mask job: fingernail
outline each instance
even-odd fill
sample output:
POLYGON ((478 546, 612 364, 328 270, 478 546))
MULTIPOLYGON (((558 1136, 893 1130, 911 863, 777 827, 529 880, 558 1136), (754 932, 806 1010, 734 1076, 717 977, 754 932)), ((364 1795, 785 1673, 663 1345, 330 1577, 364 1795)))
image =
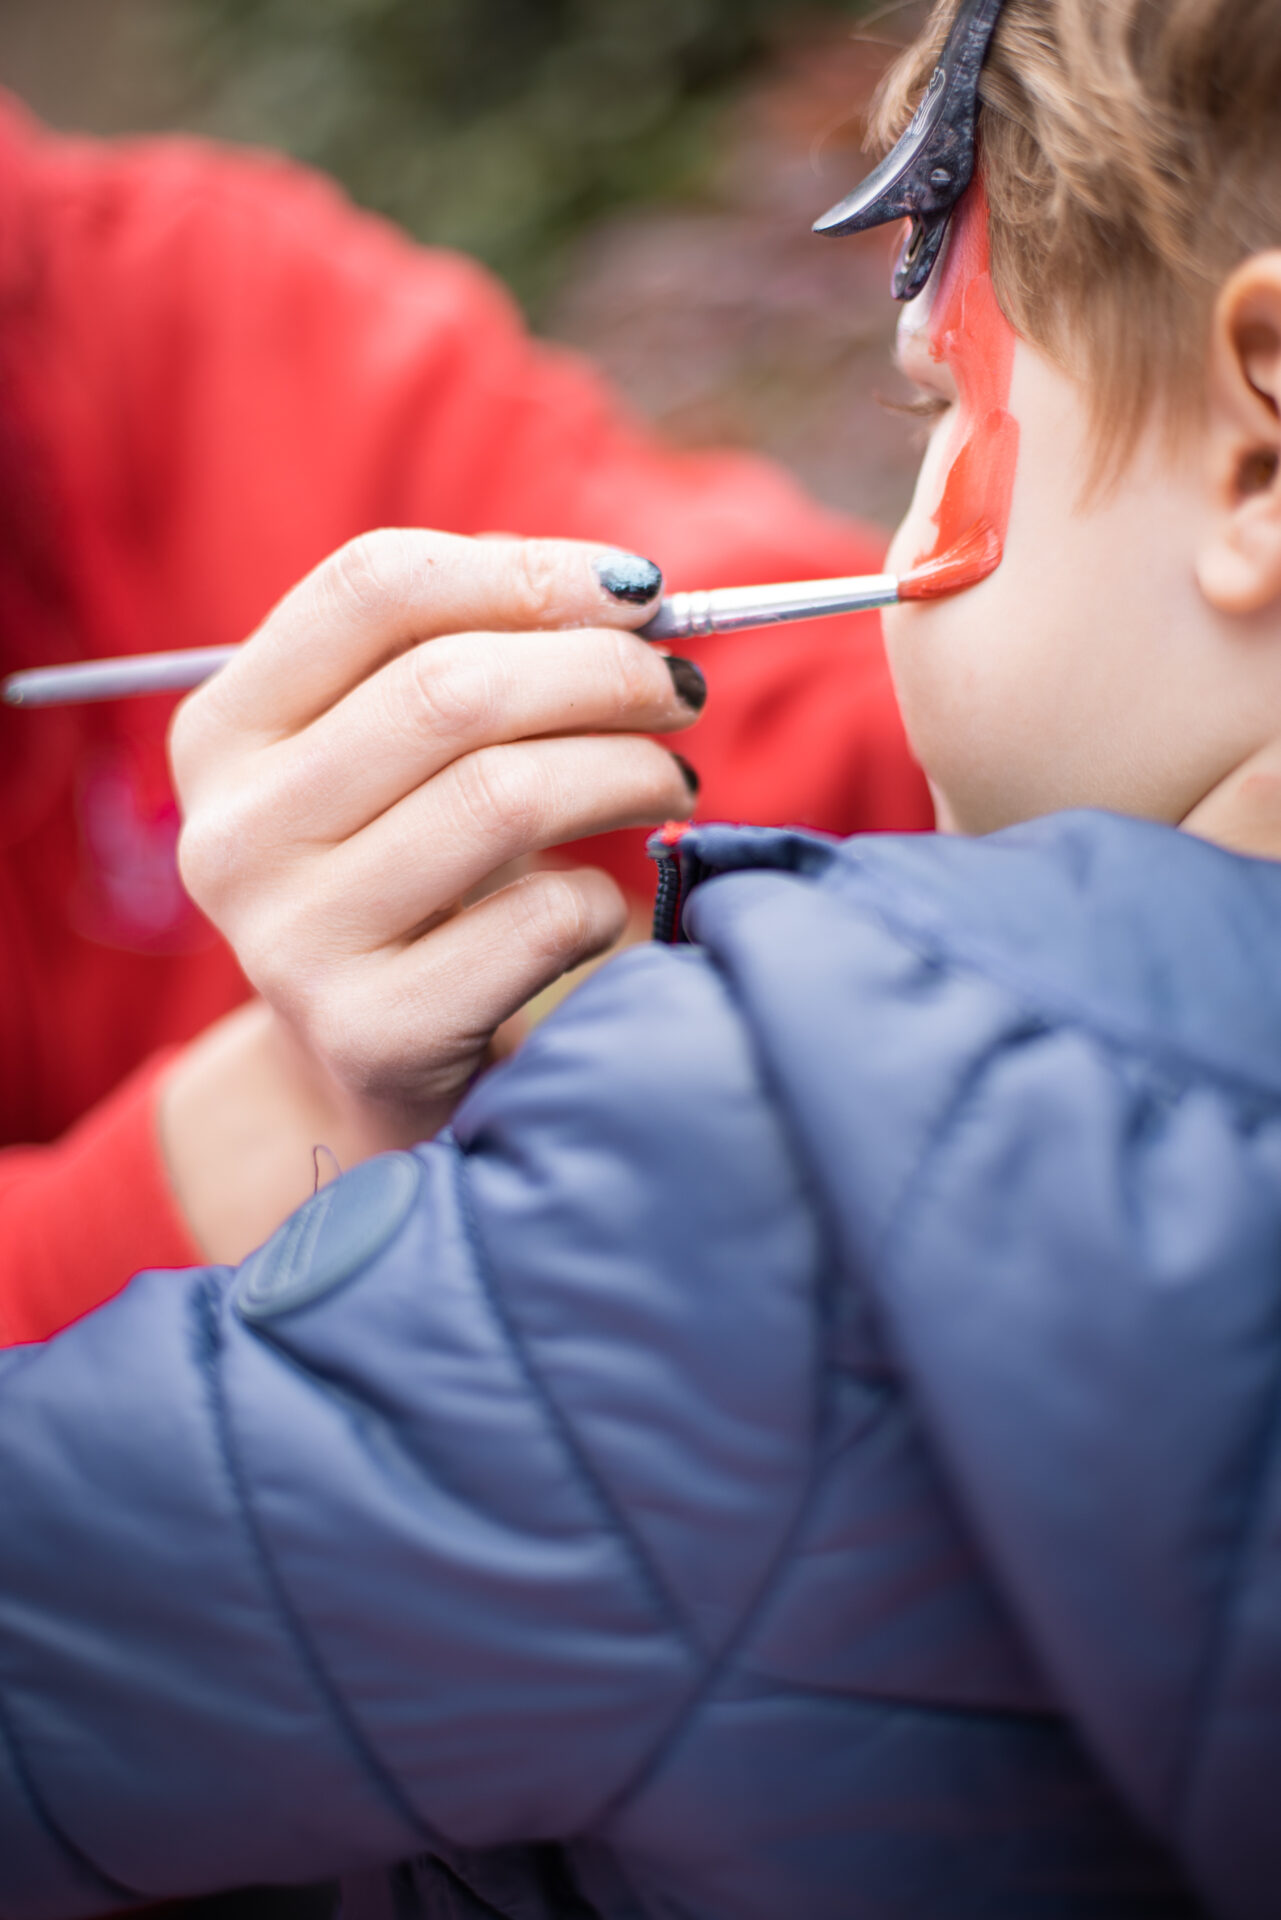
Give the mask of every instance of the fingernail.
POLYGON ((690 795, 691 802, 697 799, 701 785, 700 777, 695 769, 683 756, 673 753, 672 756, 680 770, 690 795))
POLYGON ((604 590, 616 599, 630 605, 644 606, 658 595, 662 586, 662 572, 652 561, 618 551, 595 559, 594 569, 604 590))
POLYGON ((668 655, 665 661, 671 676, 675 690, 682 703, 695 713, 701 712, 707 700, 707 685, 704 675, 695 663, 685 658, 668 655))

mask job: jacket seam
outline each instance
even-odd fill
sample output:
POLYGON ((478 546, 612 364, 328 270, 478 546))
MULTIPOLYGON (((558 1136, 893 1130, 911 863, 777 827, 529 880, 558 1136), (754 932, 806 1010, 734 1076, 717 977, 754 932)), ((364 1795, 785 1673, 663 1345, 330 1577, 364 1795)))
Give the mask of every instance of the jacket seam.
MULTIPOLYGON (((428 1853, 416 1856, 412 1864, 415 1869, 429 1866, 448 1882, 450 1888, 461 1892, 472 1906, 477 1920, 508 1920, 502 1910, 496 1907, 459 1874, 450 1863, 437 1853, 428 1853)), ((417 1912, 424 1912, 419 1903, 416 1890, 411 1890, 417 1912)), ((400 1901, 393 1901, 399 1915, 400 1901)), ((459 1920, 463 1919, 459 1911, 459 1920)))
MULTIPOLYGON (((755 1023, 739 994, 732 973, 717 959, 712 960, 716 977, 742 1031, 763 1098, 784 1145, 802 1202, 807 1203, 818 1234, 819 1247, 814 1278, 815 1315, 820 1335, 830 1334, 833 1326, 835 1297, 839 1276, 855 1287, 859 1284, 858 1275, 849 1273, 842 1249, 842 1237, 833 1207, 811 1169, 803 1141, 795 1133, 788 1103, 759 1040, 755 1023)), ((841 1370, 824 1359, 827 1341, 820 1339, 814 1390, 814 1443, 821 1439, 825 1399, 831 1397, 834 1381, 841 1370)))
POLYGON ((26 1761, 4 1700, 0 1694, 0 1737, 10 1757, 15 1778, 37 1824, 73 1866, 89 1876, 113 1899, 135 1905, 145 1897, 141 1893, 116 1880, 97 1865, 65 1832, 53 1815, 39 1791, 26 1761))
MULTIPOLYGON (((824 1413, 842 1369, 823 1359, 824 1341, 817 1341, 820 1356, 813 1385, 813 1422, 810 1436, 811 1458, 807 1481, 784 1533, 743 1607, 741 1615, 663 1735, 598 1816, 596 1827, 602 1828, 645 1788, 680 1742, 769 1601, 791 1557, 791 1551, 836 1464, 835 1459, 816 1468, 814 1458, 822 1436, 824 1413)), ((830 1324, 830 1306, 836 1275, 845 1271, 834 1244, 834 1228, 818 1198, 788 1121, 786 1105, 778 1097, 768 1063, 761 1053, 754 1030, 723 967, 711 959, 719 985, 743 1033, 763 1101, 771 1115, 787 1153, 802 1201, 810 1204, 819 1242, 813 1277, 815 1318, 821 1330, 830 1324)), ((868 1426, 878 1424, 884 1409, 879 1407, 868 1426)))
POLYGON ((1013 996, 1028 1016, 1047 1023, 1055 1020, 1088 1032, 1100 1043, 1178 1070, 1182 1076, 1205 1080, 1281 1110, 1281 1087, 1167 1041, 1151 1031, 1111 1017, 1059 987, 1047 989, 1010 967, 998 952, 938 934, 912 920, 909 907, 880 874, 871 878, 863 868, 854 873, 849 862, 835 861, 815 884, 829 885, 857 908, 875 918, 889 935, 927 964, 957 967, 984 978, 1013 996))
POLYGON ((790 1523, 727 1640, 707 1666, 668 1727, 634 1771, 599 1812, 590 1831, 602 1832, 627 1804, 642 1794, 677 1748, 724 1673, 732 1666, 736 1653, 769 1600, 826 1481, 826 1472, 812 1474, 790 1523))
MULTIPOLYGON (((728 1638, 667 1731, 601 1816, 602 1822, 614 1817, 627 1802, 641 1793, 679 1743, 771 1599, 787 1565, 793 1547, 836 1464, 833 1460, 814 1470, 783 1537, 728 1638)), ((787 1105, 780 1095, 767 1059, 762 1053, 754 1027, 724 966, 713 960, 717 980, 742 1030, 762 1096, 785 1147, 802 1201, 808 1204, 818 1232, 819 1246, 814 1275, 814 1306, 820 1332, 830 1325, 832 1298, 838 1276, 846 1272, 835 1227, 792 1129, 787 1105)), ((811 1444, 816 1450, 821 1440, 824 1412, 842 1368, 822 1359, 823 1343, 820 1338, 811 1444)))
MULTIPOLYGON (((1207 1638, 1207 1650, 1200 1677, 1193 1687, 1191 1704, 1185 1712, 1181 1759, 1170 1770, 1169 1782, 1161 1798, 1177 1833, 1181 1816, 1189 1811, 1195 1788, 1195 1746, 1216 1692, 1215 1679, 1229 1657, 1229 1623, 1238 1574, 1262 1528, 1261 1497, 1248 1506, 1229 1556, 1232 1570, 1225 1575, 1223 1593, 1207 1638)), ((879 1242, 876 1264, 885 1268, 897 1258, 896 1242, 905 1223, 919 1213, 920 1196, 946 1138, 963 1121, 991 1061, 987 1052, 973 1066, 933 1129, 879 1242)), ((1281 1431, 1281 1397, 1273 1409, 1250 1479, 1256 1484, 1267 1475, 1281 1431)), ((1025 1622, 1023 1609, 1005 1587, 1006 1599, 1043 1671, 1035 1627, 1025 1622)), ((964 1491, 947 1476, 952 1498, 970 1526, 976 1527, 964 1491)), ((989 1579, 993 1578, 989 1552, 984 1552, 989 1579)), ((975 1527, 980 1546, 984 1543, 983 1528, 975 1527)), ((942 1465, 944 1456, 934 1449, 942 1465)))
POLYGON ((468 1156, 460 1147, 455 1155, 455 1180, 462 1222, 483 1294, 510 1353, 554 1433, 558 1437, 589 1495, 596 1503, 631 1562, 651 1600, 655 1602, 699 1662, 707 1660, 708 1652, 614 1498, 577 1432, 540 1373, 522 1335, 510 1315, 485 1244, 468 1176, 468 1156))
POLYGON ((945 1141, 962 1122, 992 1067, 993 1048, 985 1048, 968 1065, 930 1129, 913 1164, 905 1176, 898 1194, 889 1208, 885 1223, 869 1255, 869 1267, 874 1273, 893 1262, 898 1238, 911 1208, 927 1185, 945 1141))
POLYGON ((1036 1727, 1064 1731, 1069 1724, 1061 1710, 1052 1705, 1038 1707, 919 1699, 900 1693, 875 1691, 864 1687, 826 1687, 780 1678, 744 1662, 738 1669, 746 1679, 769 1685, 778 1694, 799 1700, 831 1705, 853 1704, 876 1711, 914 1714, 939 1720, 982 1721, 1019 1728, 1036 1727))
POLYGON ((1199 1781, 1198 1755, 1237 1640, 1233 1617, 1266 1533, 1268 1497, 1273 1482, 1278 1442, 1281 1438, 1281 1394, 1274 1369, 1271 1407, 1249 1477, 1256 1494, 1247 1505, 1229 1555, 1229 1566, 1207 1638, 1204 1661, 1193 1688, 1193 1698, 1187 1714, 1182 1756, 1168 1804, 1175 1832, 1183 1831, 1191 1817, 1199 1781))
POLYGON ((231 1434, 229 1412, 217 1357, 221 1344, 217 1316, 220 1294, 208 1280, 196 1302, 203 1319, 203 1340, 197 1358, 207 1389, 217 1449, 254 1563, 296 1659, 331 1718, 342 1741, 379 1795, 420 1840, 430 1847, 434 1837, 364 1737, 338 1687, 306 1633, 277 1570, 251 1506, 231 1434))

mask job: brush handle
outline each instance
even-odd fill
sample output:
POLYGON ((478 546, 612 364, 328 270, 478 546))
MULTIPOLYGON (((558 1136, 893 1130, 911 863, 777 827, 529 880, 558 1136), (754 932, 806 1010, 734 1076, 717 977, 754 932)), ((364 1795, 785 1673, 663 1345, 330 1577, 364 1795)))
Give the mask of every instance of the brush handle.
POLYGON ((229 661, 239 649, 232 647, 194 649, 82 662, 15 673, 0 683, 0 696, 6 704, 25 708, 112 700, 157 693, 190 690, 210 677, 229 661))
MULTIPOLYGON (((899 599, 899 580, 890 574, 792 584, 678 593, 663 600, 656 616, 639 632, 649 640, 683 640, 711 634, 753 629, 893 605, 899 599)), ((111 700, 192 689, 223 667, 240 650, 235 646, 177 651, 82 662, 15 673, 0 683, 0 699, 11 706, 30 708, 111 700)))
POLYGON ((640 632, 649 640, 683 640, 711 634, 762 628, 810 619, 864 611, 895 604, 900 596, 898 577, 885 574, 769 586, 681 592, 664 599, 656 616, 640 632))

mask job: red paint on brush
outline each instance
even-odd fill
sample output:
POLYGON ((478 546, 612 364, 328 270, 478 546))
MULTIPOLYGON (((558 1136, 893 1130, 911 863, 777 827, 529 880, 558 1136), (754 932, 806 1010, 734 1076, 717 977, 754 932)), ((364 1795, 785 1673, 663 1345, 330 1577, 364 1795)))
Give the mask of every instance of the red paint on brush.
POLYGON ((978 583, 1000 565, 1010 515, 1019 441, 1019 425, 1008 409, 1017 336, 999 307, 991 279, 987 204, 981 181, 977 179, 961 202, 927 328, 931 357, 947 365, 956 383, 958 397, 947 451, 947 478, 933 518, 939 533, 931 548, 920 554, 899 591, 904 599, 937 597, 978 583))
POLYGON ((995 570, 1002 558, 1003 542, 995 527, 983 520, 976 524, 951 547, 936 559, 925 561, 899 580, 899 600, 921 600, 940 597, 976 584, 995 570))

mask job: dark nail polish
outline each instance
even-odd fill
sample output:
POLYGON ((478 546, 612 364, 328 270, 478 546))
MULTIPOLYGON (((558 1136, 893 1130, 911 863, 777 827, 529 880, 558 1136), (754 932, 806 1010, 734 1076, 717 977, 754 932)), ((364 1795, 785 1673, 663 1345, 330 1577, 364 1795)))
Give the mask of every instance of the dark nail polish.
POLYGON ((681 772, 689 792, 691 802, 697 799, 701 786, 700 778, 694 767, 682 756, 678 754, 671 754, 681 772))
POLYGON ((595 572, 604 590, 616 599, 633 606, 646 605, 660 593, 662 585, 662 572, 652 561, 624 553, 599 557, 594 563, 595 572))
POLYGON ((695 713, 701 712, 707 700, 707 685, 704 675, 694 662, 680 656, 667 656, 666 663, 677 694, 682 703, 695 713))

